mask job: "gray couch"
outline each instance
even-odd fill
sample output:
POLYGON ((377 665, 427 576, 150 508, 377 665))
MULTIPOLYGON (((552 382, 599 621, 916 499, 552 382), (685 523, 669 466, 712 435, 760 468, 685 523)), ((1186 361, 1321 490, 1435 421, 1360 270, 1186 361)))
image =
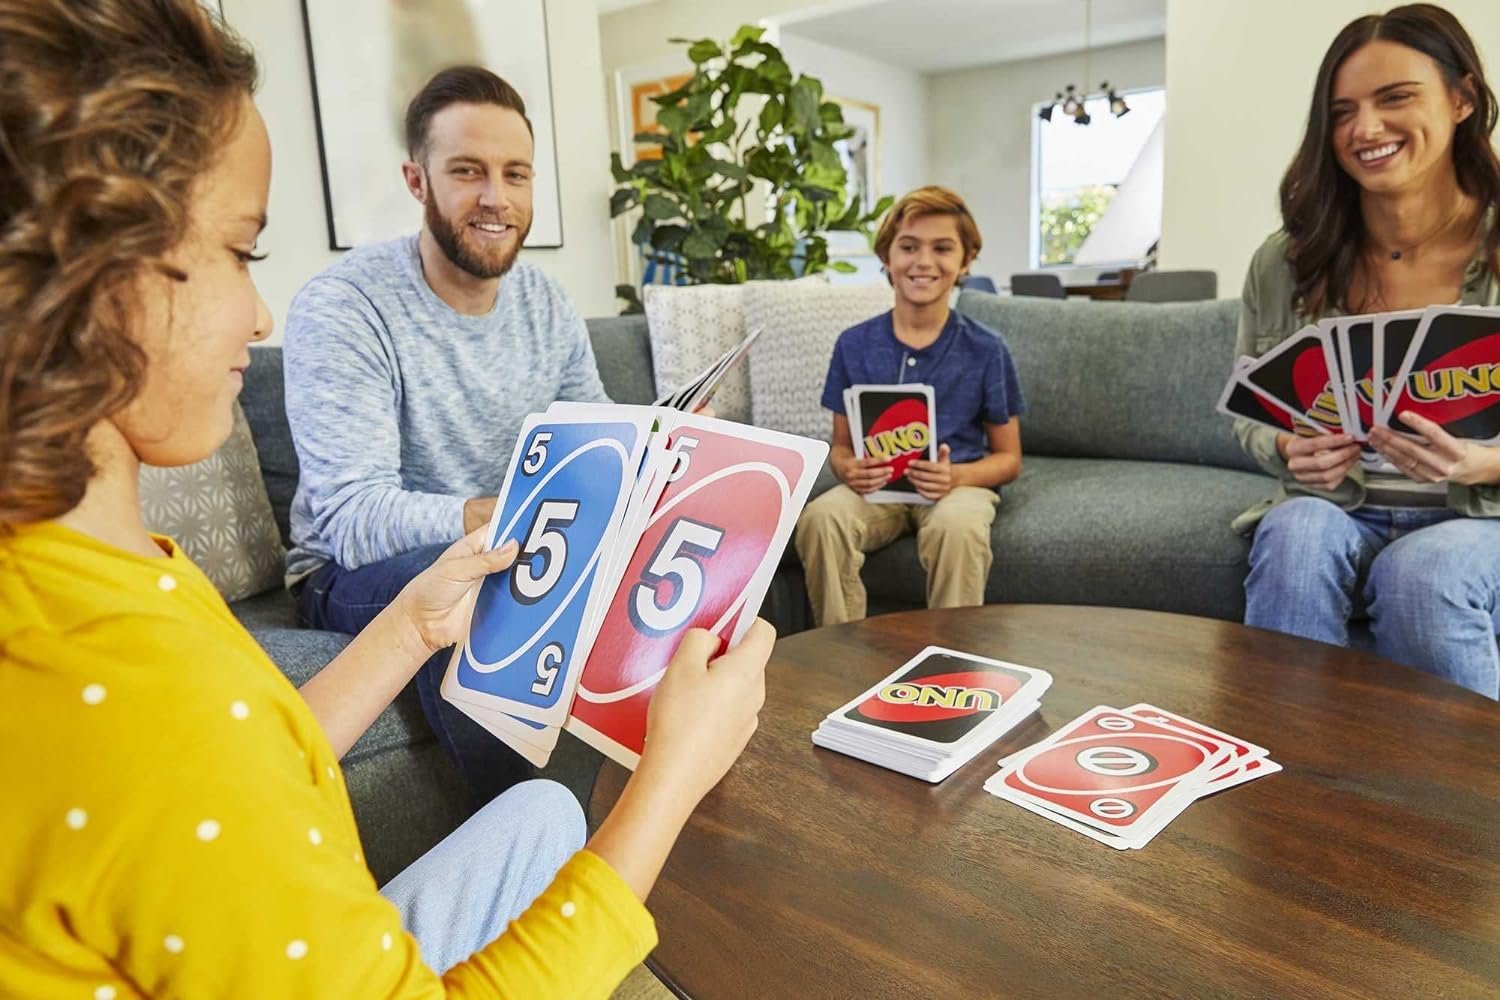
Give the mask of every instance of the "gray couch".
MULTIPOLYGON (((1030 410, 1023 422, 1024 472, 1006 489, 993 535, 997 558, 986 595, 990 602, 1068 603, 1136 607, 1239 620, 1248 544, 1229 530, 1230 519, 1273 488, 1235 446, 1227 420, 1212 410, 1232 355, 1237 309, 1233 301, 1168 304, 1055 302, 963 292, 958 308, 1004 332, 1020 372, 1030 410)), ((461 820, 464 800, 460 783, 426 726, 413 689, 408 689, 345 757, 345 769, 371 866, 382 880, 397 872, 461 820)), ((298 467, 285 420, 279 348, 258 348, 241 399, 255 437, 269 494, 284 536, 298 467)), ((289 595, 277 590, 237 603, 236 613, 294 682, 308 677, 347 643, 348 636, 299 629, 289 595)), ((617 402, 648 402, 655 397, 649 341, 643 317, 590 320, 589 328, 605 388, 617 402)), ((865 570, 873 612, 922 606, 924 585, 913 542, 908 538, 871 557, 865 570)), ((763 610, 785 635, 810 625, 800 568, 789 551, 763 610)), ((548 772, 586 798, 599 757, 565 734, 548 772)), ((819 490, 834 481, 826 469, 819 490)))

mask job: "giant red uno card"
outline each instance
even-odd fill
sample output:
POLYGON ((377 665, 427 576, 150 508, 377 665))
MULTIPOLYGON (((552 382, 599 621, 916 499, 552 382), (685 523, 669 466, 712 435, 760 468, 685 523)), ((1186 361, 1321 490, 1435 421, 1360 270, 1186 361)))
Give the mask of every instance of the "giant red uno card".
POLYGON ((1500 309, 1477 309, 1453 307, 1433 307, 1425 312, 1394 385, 1386 411, 1391 428, 1411 432, 1399 419, 1400 413, 1411 412, 1432 420, 1453 436, 1488 443, 1500 440, 1500 309))
POLYGON ((596 749, 633 768, 644 746, 648 703, 685 629, 704 628, 720 636, 727 646, 736 643, 753 620, 827 449, 823 443, 687 415, 670 433, 668 447, 680 456, 606 607, 596 639, 583 668, 567 728, 596 749))
POLYGON ((1103 705, 1091 710, 1035 747, 1014 756, 1001 781, 1003 795, 1029 801, 1093 827, 1127 836, 1150 827, 1160 812, 1181 806, 1180 796, 1171 795, 1185 780, 1196 783, 1232 757, 1232 749, 1222 742, 1174 727, 1141 719, 1103 705))

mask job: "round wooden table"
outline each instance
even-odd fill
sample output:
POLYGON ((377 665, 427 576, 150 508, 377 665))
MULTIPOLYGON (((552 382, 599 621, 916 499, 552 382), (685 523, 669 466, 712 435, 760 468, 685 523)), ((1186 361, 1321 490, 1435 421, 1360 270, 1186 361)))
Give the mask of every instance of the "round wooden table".
MULTIPOLYGON (((1118 609, 1051 606, 998 606, 896 615, 800 634, 778 642, 770 664, 760 729, 733 770, 696 810, 649 901, 662 939, 649 964, 674 993, 687 998, 1153 998, 1472 998, 1500 996, 1500 705, 1377 657, 1207 619, 1118 609), (983 792, 997 760, 1099 703, 1122 707, 1144 700, 1267 747, 1285 771, 1195 803, 1142 851, 1116 851, 983 792), (811 745, 809 737, 821 718, 930 643, 1047 669, 1056 679, 1035 716, 936 787, 811 745)), ((606 762, 590 808, 596 824, 616 799, 629 773, 606 762)))

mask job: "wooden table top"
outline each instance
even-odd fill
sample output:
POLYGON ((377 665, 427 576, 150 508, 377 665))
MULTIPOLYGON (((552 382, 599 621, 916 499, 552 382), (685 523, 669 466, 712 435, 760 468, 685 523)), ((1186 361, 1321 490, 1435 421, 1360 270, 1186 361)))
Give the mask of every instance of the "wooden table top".
MULTIPOLYGON (((772 656, 760 729, 729 776, 702 803, 679 841, 650 900, 662 941, 648 963, 677 995, 690 998, 1128 998, 1496 997, 1500 990, 1500 705, 1373 656, 1200 618, 1106 608, 994 606, 885 616, 781 639, 772 656), (1122 707, 1148 701, 1266 747, 1285 771, 1194 803, 1142 851, 1115 851, 982 791, 1000 756, 1032 743, 1097 703, 1122 707), (1056 679, 1035 716, 936 787, 811 745, 810 734, 822 717, 931 643, 1047 669, 1056 679)), ((616 799, 629 773, 606 761, 590 809, 596 824, 616 799)))

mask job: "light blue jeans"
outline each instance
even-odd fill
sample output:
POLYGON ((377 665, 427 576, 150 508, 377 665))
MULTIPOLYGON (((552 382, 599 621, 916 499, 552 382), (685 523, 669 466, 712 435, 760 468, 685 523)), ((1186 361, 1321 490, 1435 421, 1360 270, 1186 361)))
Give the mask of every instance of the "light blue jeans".
POLYGON ((548 887, 561 867, 584 845, 586 828, 583 813, 572 793, 554 781, 532 780, 513 786, 476 812, 465 823, 380 889, 401 912, 404 926, 418 940, 425 963, 441 974, 494 939, 548 887))
POLYGON ((1495 636, 1500 629, 1500 521, 1461 517, 1446 509, 1397 510, 1361 508, 1349 513, 1322 499, 1302 496, 1275 506, 1259 524, 1252 545, 1246 591, 1245 624, 1339 645, 1349 645, 1349 620, 1361 606, 1367 611, 1379 656, 1434 674, 1494 699, 1500 699, 1500 659, 1495 636))

